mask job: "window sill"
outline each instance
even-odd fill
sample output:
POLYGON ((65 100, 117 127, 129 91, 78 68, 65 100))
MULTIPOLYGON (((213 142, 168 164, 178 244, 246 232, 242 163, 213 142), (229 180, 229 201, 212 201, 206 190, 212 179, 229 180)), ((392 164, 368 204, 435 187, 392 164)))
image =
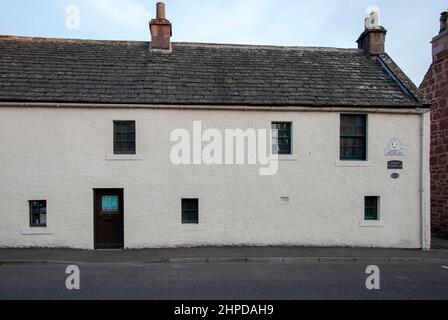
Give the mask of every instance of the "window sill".
POLYGON ((383 221, 368 221, 362 220, 360 223, 360 227, 364 227, 367 228, 372 227, 370 228, 377 227, 383 227, 385 226, 383 221))
POLYGON ((53 235, 53 231, 47 228, 43 227, 34 227, 36 228, 31 228, 23 229, 22 231, 22 235, 53 235))
POLYGON ((336 161, 335 165, 337 166, 335 167, 373 167, 373 163, 370 161, 336 161))
POLYGON ((139 161, 143 160, 143 158, 142 156, 138 154, 134 155, 124 155, 108 154, 106 158, 109 161, 139 161))

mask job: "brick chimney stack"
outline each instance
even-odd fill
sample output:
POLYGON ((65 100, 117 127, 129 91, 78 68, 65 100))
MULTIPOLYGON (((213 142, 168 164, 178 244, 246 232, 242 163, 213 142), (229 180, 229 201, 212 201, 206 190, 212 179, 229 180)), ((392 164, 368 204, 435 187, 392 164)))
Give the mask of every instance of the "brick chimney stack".
POLYGON ((385 28, 379 25, 379 18, 378 13, 372 11, 370 17, 366 18, 365 25, 365 29, 357 41, 359 50, 360 48, 367 52, 371 55, 377 55, 381 54, 385 52, 385 43, 387 31, 385 28))
POLYGON ((442 59, 446 59, 448 56, 448 21, 447 23, 448 15, 448 11, 446 11, 441 13, 440 22, 440 31, 438 35, 434 37, 432 41, 433 61, 436 62, 442 59))
POLYGON ((166 52, 171 52, 171 43, 172 29, 172 25, 170 21, 166 19, 165 5, 162 1, 157 4, 157 14, 156 19, 152 19, 150 23, 151 39, 151 50, 155 51, 166 52))

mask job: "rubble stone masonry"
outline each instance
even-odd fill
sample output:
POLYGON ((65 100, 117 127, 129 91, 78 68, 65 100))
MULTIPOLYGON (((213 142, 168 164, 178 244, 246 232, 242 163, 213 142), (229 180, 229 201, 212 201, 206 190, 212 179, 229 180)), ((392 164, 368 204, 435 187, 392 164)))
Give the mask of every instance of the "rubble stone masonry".
POLYGON ((442 26, 440 34, 434 38, 432 42, 433 48, 433 62, 420 87, 421 93, 425 95, 431 104, 431 129, 432 133, 431 140, 431 202, 432 226, 435 231, 448 231, 448 29, 444 28, 442 19, 445 15, 445 26, 446 24, 446 13, 444 13, 441 19, 442 26))

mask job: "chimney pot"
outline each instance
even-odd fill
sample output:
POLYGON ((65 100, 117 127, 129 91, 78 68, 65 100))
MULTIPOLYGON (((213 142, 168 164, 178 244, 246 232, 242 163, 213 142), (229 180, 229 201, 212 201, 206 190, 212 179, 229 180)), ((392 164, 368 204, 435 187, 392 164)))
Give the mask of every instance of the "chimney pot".
POLYGON ((362 49, 371 55, 377 55, 385 53, 385 42, 387 31, 386 29, 378 24, 378 16, 373 12, 369 17, 365 19, 365 28, 363 33, 362 33, 357 41, 359 49, 362 49))
POLYGON ((156 19, 151 20, 150 24, 151 38, 151 50, 158 51, 167 52, 171 52, 171 43, 172 29, 172 25, 170 21, 166 19, 165 5, 162 1, 157 4, 157 12, 156 19))
POLYGON ((165 4, 162 2, 158 2, 157 5, 157 20, 166 20, 166 15, 165 4))
POLYGON ((441 13, 440 22, 440 33, 444 32, 447 28, 448 26, 447 22, 448 16, 448 11, 446 11, 441 13))

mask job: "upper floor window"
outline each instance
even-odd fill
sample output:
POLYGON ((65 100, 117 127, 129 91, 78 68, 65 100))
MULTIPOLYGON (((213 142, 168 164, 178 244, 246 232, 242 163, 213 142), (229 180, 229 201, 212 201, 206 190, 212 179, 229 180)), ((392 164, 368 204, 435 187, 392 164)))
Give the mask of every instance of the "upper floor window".
POLYGON ((29 201, 30 215, 30 227, 46 227, 47 225, 47 205, 46 200, 40 200, 36 201, 29 201))
POLYGON ((341 115, 340 126, 340 160, 345 161, 367 161, 367 115, 341 115))
POLYGON ((135 121, 114 121, 114 154, 120 155, 124 155, 128 154, 131 155, 136 154, 136 128, 135 121))
POLYGON ((292 126, 291 122, 272 122, 272 143, 273 151, 272 149, 273 154, 282 155, 291 155, 292 151, 292 126))

